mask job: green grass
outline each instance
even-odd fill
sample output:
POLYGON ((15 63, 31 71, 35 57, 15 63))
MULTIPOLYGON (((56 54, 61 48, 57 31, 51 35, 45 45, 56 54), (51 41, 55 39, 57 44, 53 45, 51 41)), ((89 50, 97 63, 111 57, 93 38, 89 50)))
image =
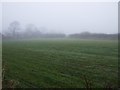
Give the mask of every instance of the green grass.
POLYGON ((3 41, 3 50, 2 54, 4 63, 5 62, 7 71, 5 75, 5 78, 9 80, 13 79, 19 82, 19 85, 16 87, 24 87, 22 88, 29 87, 50 88, 56 88, 54 87, 61 88, 85 88, 85 81, 84 76, 86 76, 86 78, 92 82, 92 87, 97 87, 104 88, 106 83, 110 85, 112 87, 117 87, 118 79, 118 45, 117 41, 112 41, 102 40, 96 41, 98 40, 93 40, 63 39, 41 39, 39 40, 18 40, 20 41, 15 40, 7 41, 3 41))

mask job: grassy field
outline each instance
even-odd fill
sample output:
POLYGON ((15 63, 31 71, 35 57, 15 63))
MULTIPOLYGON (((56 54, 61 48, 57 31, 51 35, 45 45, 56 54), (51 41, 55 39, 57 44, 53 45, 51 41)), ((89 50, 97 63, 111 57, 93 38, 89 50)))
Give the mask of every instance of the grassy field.
POLYGON ((29 87, 50 88, 84 88, 86 87, 103 88, 108 86, 113 87, 117 87, 118 81, 118 45, 117 41, 98 40, 87 40, 61 39, 42 39, 38 40, 18 40, 20 41, 15 40, 7 41, 3 41, 3 53, 2 51, 3 62, 5 65, 5 70, 6 68, 5 75, 5 79, 8 80, 15 80, 17 83, 16 87, 22 87, 26 88, 29 87), (86 85, 88 84, 89 86, 86 85))

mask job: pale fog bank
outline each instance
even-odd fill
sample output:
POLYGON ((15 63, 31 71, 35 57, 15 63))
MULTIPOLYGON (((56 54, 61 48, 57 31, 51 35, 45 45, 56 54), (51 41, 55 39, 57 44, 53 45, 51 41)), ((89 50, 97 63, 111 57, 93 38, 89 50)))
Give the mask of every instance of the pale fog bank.
POLYGON ((26 29, 30 29, 27 31, 31 32, 30 28, 34 28, 35 29, 39 31, 37 32, 48 33, 56 33, 72 34, 79 33, 87 31, 93 33, 100 33, 113 34, 118 33, 118 3, 116 2, 73 2, 54 2, 38 3, 32 2, 28 3, 26 2, 20 3, 16 3, 10 2, 12 3, 3 3, 2 6, 2 17, 3 23, 2 28, 3 33, 8 32, 12 32, 10 29, 11 23, 15 21, 19 22, 19 30, 15 31, 21 33, 26 31, 26 29))

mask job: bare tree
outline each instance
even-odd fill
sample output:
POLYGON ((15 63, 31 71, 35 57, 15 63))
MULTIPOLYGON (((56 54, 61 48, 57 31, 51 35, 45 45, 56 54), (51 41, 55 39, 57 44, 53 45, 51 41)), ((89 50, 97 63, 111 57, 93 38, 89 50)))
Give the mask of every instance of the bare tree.
POLYGON ((29 24, 26 26, 25 35, 25 36, 30 37, 39 37, 40 34, 41 36, 41 33, 38 29, 34 24, 29 24))
POLYGON ((12 37, 15 37, 16 39, 17 35, 17 31, 20 30, 20 23, 17 21, 15 21, 11 23, 10 24, 8 28, 10 31, 12 35, 12 37))

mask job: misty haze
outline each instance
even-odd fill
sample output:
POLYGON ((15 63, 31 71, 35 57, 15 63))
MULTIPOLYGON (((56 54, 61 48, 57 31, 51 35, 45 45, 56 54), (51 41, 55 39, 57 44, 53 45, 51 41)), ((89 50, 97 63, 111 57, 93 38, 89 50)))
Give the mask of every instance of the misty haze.
POLYGON ((28 2, 21 2, 17 3, 13 2, 7 3, 2 3, 2 25, 2 29, 0 32, 0 36, 2 36, 2 55, 3 73, 2 78, 3 82, 3 88, 88 88, 86 89, 95 88, 118 88, 118 35, 119 37, 118 28, 118 6, 117 2, 28 2))

